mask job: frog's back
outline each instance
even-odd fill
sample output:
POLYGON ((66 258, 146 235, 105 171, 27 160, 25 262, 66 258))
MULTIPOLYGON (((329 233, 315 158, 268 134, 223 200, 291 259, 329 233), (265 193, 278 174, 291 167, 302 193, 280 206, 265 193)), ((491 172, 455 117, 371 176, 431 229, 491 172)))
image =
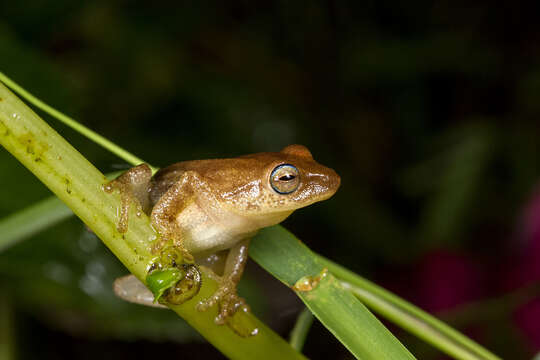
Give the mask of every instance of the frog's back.
POLYGON ((186 161, 174 164, 161 170, 152 178, 149 194, 151 204, 153 208, 160 202, 167 203, 178 197, 180 206, 173 206, 168 212, 168 219, 175 218, 183 232, 187 248, 191 251, 221 250, 229 247, 237 241, 246 238, 261 228, 279 223, 297 209, 327 198, 334 193, 339 185, 339 177, 334 171, 315 162, 307 149, 299 145, 291 145, 276 153, 258 153, 234 158, 186 161), (293 186, 292 190, 280 191, 280 186, 289 181, 293 186), (286 167, 292 169, 289 174, 279 172, 286 167), (170 188, 177 189, 179 193, 167 193, 170 188))
POLYGON ((213 187, 218 188, 220 192, 234 191, 240 183, 246 183, 261 176, 255 169, 261 168, 256 164, 258 160, 247 157, 238 157, 240 158, 199 160, 179 162, 159 170, 152 179, 150 194, 150 200, 153 207, 157 202, 173 184, 179 181, 184 173, 188 171, 193 171, 206 181, 211 183, 213 187))

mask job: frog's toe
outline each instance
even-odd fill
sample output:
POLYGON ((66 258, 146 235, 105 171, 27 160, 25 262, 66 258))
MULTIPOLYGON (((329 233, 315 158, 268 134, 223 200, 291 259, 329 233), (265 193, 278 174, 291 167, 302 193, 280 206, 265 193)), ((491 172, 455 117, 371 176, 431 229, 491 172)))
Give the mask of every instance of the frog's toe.
POLYGON ((199 302, 197 306, 197 310, 201 311, 205 311, 211 307, 217 304, 229 294, 233 294, 236 293, 236 288, 233 282, 225 280, 221 280, 221 283, 218 288, 211 297, 208 298, 199 302))
POLYGON ((193 264, 195 261, 195 259, 193 255, 186 249, 182 247, 180 249, 183 259, 185 263, 193 264))
POLYGON ((227 320, 240 310, 244 312, 250 312, 250 308, 247 304, 244 299, 235 294, 233 294, 224 298, 218 303, 219 307, 219 312, 215 319, 215 322, 220 325, 227 323, 227 320))
POLYGON ((214 305, 218 305, 218 314, 215 320, 216 324, 225 324, 228 318, 232 317, 238 310, 246 311, 250 311, 249 307, 243 298, 239 297, 236 292, 236 285, 231 281, 223 280, 217 291, 210 297, 200 302, 197 306, 197 310, 201 311, 205 311, 214 305))

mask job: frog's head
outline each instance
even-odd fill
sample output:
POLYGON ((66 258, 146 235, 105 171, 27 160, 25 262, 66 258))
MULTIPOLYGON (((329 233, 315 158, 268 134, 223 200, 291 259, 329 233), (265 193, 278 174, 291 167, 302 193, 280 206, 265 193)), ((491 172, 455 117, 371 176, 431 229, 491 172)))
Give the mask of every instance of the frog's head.
POLYGON ((284 210, 294 210, 329 198, 336 192, 340 185, 340 177, 333 169, 323 166, 316 162, 308 149, 301 145, 289 145, 276 154, 276 160, 267 166, 266 173, 266 183, 267 187, 266 191, 269 197, 284 210))
POLYGON ((242 213, 250 217, 260 219, 265 226, 280 222, 295 210, 329 198, 336 192, 340 185, 340 178, 335 171, 316 162, 308 149, 301 145, 289 145, 279 152, 263 153, 248 155, 240 158, 249 162, 249 171, 247 163, 243 173, 245 184, 242 188, 244 201, 236 202, 248 206, 242 206, 242 213), (248 200, 246 194, 250 194, 248 200))

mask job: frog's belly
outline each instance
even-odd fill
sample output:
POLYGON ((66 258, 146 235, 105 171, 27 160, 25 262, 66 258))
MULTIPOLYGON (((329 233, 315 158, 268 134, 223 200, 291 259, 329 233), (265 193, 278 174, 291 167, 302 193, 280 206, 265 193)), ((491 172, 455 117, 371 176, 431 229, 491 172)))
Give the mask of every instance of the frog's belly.
POLYGON ((209 214, 203 210, 195 203, 192 203, 178 215, 177 219, 183 234, 184 242, 186 249, 192 253, 211 252, 218 251, 230 248, 239 241, 253 234, 248 228, 250 227, 247 220, 235 214, 209 214))

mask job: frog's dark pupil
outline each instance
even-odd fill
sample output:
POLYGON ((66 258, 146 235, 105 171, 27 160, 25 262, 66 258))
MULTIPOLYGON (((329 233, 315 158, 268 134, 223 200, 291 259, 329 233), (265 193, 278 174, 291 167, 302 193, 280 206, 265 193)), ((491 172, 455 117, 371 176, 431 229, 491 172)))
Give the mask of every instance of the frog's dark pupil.
POLYGON ((286 174, 288 175, 284 175, 279 178, 279 180, 283 181, 287 181, 291 180, 295 178, 295 176, 290 174, 286 174))

